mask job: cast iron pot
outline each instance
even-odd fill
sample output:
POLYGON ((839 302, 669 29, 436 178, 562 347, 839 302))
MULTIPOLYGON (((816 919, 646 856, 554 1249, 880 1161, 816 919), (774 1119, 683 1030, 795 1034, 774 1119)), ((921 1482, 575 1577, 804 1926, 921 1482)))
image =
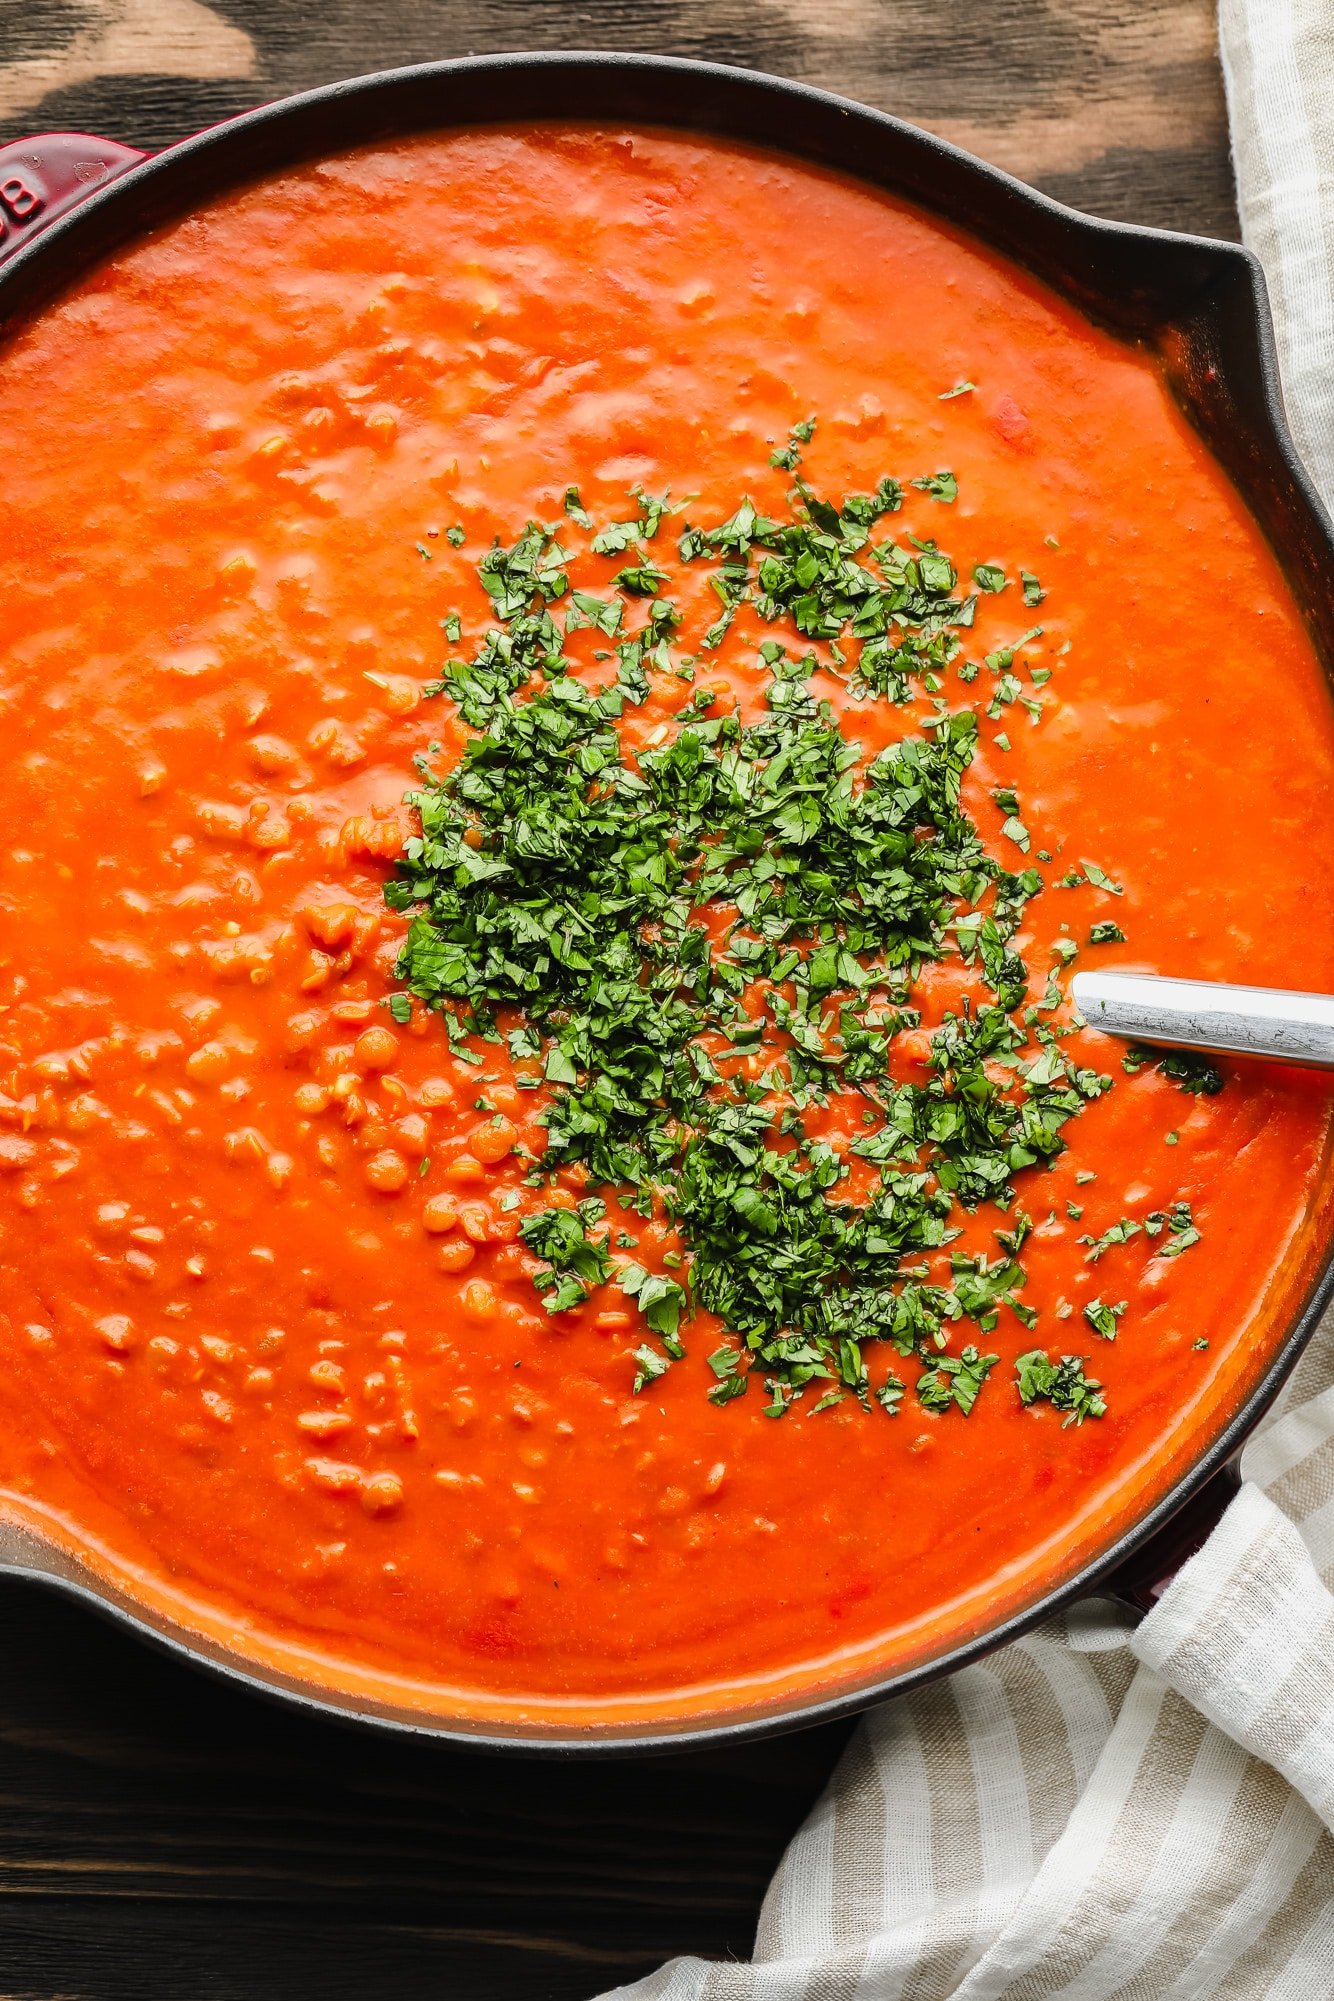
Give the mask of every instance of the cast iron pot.
MULTIPOLYGON (((85 135, 49 134, 0 149, 0 334, 59 294, 105 255, 226 191, 307 160, 387 138, 443 129, 553 117, 673 127, 777 148, 910 199, 1007 254, 1105 326, 1158 350, 1182 407, 1236 483, 1280 558, 1327 669, 1334 676, 1334 530, 1294 452, 1283 417, 1265 285, 1257 260, 1233 244, 1097 220, 1067 209, 939 139, 885 115, 810 88, 721 66, 660 58, 586 53, 501 56, 433 64, 352 80, 263 107, 153 156, 85 135)), ((1129 1529, 1109 1538, 1072 1574, 949 1650, 894 1674, 874 1670, 808 1695, 721 1705, 711 1713, 577 1728, 553 1719, 476 1718, 423 1711, 269 1667, 146 1607, 30 1527, 0 1518, 0 1571, 34 1577, 116 1617, 175 1652, 249 1685, 343 1717, 496 1749, 605 1754, 759 1736, 845 1715, 960 1667, 1084 1596, 1104 1592, 1144 1612, 1211 1530, 1236 1488, 1239 1449, 1286 1379, 1334 1290, 1334 1247, 1329 1229, 1303 1276, 1300 1302, 1231 1413, 1198 1438, 1180 1474, 1129 1529)))

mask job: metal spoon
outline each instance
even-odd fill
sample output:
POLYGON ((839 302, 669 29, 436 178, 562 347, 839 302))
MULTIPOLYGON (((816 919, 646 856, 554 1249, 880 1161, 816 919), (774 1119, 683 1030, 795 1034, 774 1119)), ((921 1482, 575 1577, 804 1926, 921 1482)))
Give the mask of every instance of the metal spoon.
POLYGON ((1137 1041, 1264 1058, 1315 1068, 1334 1068, 1334 995, 1111 972, 1079 972, 1073 977, 1073 1002, 1090 1026, 1137 1041))

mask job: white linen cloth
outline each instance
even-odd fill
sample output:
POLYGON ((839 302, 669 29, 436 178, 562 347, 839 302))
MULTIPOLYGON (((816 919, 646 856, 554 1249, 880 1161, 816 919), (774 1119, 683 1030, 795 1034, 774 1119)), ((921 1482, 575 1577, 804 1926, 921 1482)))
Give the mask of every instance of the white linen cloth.
MULTIPOLYGON (((625 2001, 1173 2001, 1322 2001, 1334 1992, 1334 1495, 1334 1317, 1313 1341, 1277 1413, 1245 1451, 1243 1489, 1215 1533, 1137 1629, 1107 1600, 1086 1605, 939 1684, 891 1703, 862 1721, 826 1791, 786 1853, 763 1906, 753 1962, 739 1965, 680 1958, 617 1994, 625 2001)), ((1244 232, 1269 274, 1293 434, 1328 502, 1334 500, 1334 0, 1222 0, 1220 28, 1244 232)))

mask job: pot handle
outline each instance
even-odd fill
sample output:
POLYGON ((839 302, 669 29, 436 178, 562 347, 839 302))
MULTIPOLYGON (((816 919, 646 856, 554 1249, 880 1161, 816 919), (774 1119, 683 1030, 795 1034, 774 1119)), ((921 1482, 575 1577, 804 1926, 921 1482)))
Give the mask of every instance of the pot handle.
POLYGON ((30 239, 93 192, 148 158, 147 152, 76 132, 41 135, 0 146, 0 264, 15 253, 30 239))
POLYGON ((1149 1613, 1189 1558, 1199 1552, 1241 1487, 1239 1455, 1225 1462, 1177 1512, 1098 1585, 1098 1593, 1109 1595, 1140 1614, 1149 1613))

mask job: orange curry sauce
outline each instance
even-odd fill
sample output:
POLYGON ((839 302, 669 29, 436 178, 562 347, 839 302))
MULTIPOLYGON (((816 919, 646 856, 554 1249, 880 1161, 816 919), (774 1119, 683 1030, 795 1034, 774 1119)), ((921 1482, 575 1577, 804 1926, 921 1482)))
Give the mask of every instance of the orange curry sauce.
MULTIPOLYGON (((1261 1362, 1314 1240, 1330 1092, 1309 1076, 1236 1068, 1216 1099, 1120 1071, 1120 1047, 1088 1031, 1066 1046, 1118 1083, 1067 1130, 1069 1152, 1020 1186, 1039 1229, 1023 1250, 1036 1331, 1007 1314, 981 1344, 1002 1358, 971 1416, 841 1408, 771 1421, 758 1394, 717 1408, 705 1399, 717 1325, 686 1324, 687 1360, 635 1397, 630 1352, 644 1333, 613 1286, 555 1321, 544 1313, 517 1226, 550 1197, 526 1186, 509 1137, 540 1152, 542 1092, 516 1092, 505 1048, 485 1047, 485 1087, 427 1017, 398 1028, 384 1011, 402 924, 381 902, 418 750, 467 738, 449 701, 422 697, 450 650, 439 624, 456 607, 473 644, 489 618, 476 560, 578 485, 596 521, 625 517, 631 484, 691 497, 689 519, 715 523, 747 492, 780 509, 787 479, 767 462, 796 419, 820 416, 806 470, 829 495, 952 467, 956 505, 913 492, 881 532, 937 536, 965 577, 980 560, 1037 570, 1048 601, 984 598, 973 652, 1043 624, 1025 659, 1052 667, 1041 719, 986 720, 964 801, 999 852, 998 787, 1016 788, 1036 847, 1100 864, 1126 891, 1048 889, 1029 905, 1020 942, 1039 995, 1063 926, 1090 963, 1330 988, 1334 726, 1318 664, 1276 565, 1238 498, 1177 411, 1156 360, 1105 335, 1011 265, 899 203, 796 162, 664 134, 532 129, 420 139, 310 166, 218 203, 106 264, 0 350, 0 798, 0 1484, 18 1512, 157 1605, 247 1651, 456 1711, 644 1715, 705 1703, 707 1688, 837 1682, 852 1664, 920 1656, 1023 1601, 1159 1487, 1261 1362), (1015 1395, 1013 1357, 1040 1344, 1085 1355, 1110 1411, 1077 1429, 1015 1395), (1089 1266, 1077 1237, 1186 1198, 1204 1241, 1169 1261, 1142 1236, 1089 1266), (1079 1311, 1094 1296, 1129 1302, 1115 1344, 1096 1339, 1079 1311), (1089 951, 1089 925, 1112 917, 1129 942, 1089 951), (483 1088, 514 1130, 473 1109, 483 1088)), ((844 725, 873 754, 927 712, 873 701, 844 725)), ((735 643, 712 678, 758 714, 766 676, 735 643)), ((633 746, 690 694, 673 680, 625 723, 633 746)), ((695 634, 716 610, 704 579, 674 571, 672 587, 695 634)), ((922 986, 928 1024, 958 992, 957 968, 922 986)), ((602 588, 611 565, 580 556, 574 581, 602 588)), ((639 1255, 658 1266, 668 1239, 653 1225, 639 1255)), ((966 1242, 987 1245, 1000 1216, 983 1211, 966 1242)))

